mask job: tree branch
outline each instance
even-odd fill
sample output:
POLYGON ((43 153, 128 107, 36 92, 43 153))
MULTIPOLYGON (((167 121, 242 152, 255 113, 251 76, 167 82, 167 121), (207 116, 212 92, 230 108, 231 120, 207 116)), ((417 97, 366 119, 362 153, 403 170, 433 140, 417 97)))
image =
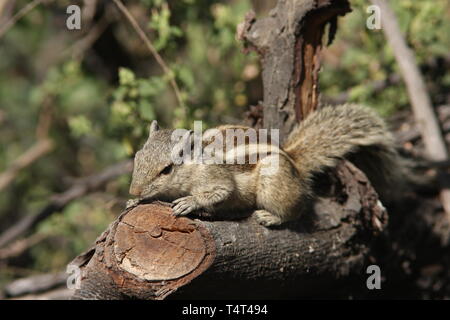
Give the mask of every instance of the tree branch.
POLYGON ((30 236, 26 238, 18 240, 14 242, 9 246, 0 249, 0 261, 3 260, 10 259, 16 257, 20 255, 28 249, 34 246, 49 236, 44 234, 39 233, 35 233, 30 236))
POLYGON ((25 295, 30 294, 35 294, 43 292, 60 286, 66 283, 66 280, 69 274, 62 272, 58 273, 54 273, 31 276, 26 278, 23 278, 13 281, 5 286, 3 290, 6 297, 16 297, 25 295))
POLYGON ((0 191, 7 187, 15 178, 21 170, 27 167, 43 156, 45 155, 53 149, 53 143, 48 139, 42 139, 37 141, 34 145, 18 158, 2 173, 0 175, 0 191))
POLYGON ((88 177, 81 180, 69 189, 63 193, 52 196, 50 202, 35 215, 27 215, 2 234, 0 236, 0 248, 13 241, 33 229, 37 224, 56 212, 60 211, 68 204, 72 201, 81 197, 89 193, 97 190, 113 179, 123 174, 132 172, 133 162, 128 160, 114 165, 97 174, 88 177))
POLYGON ((15 23, 26 15, 30 12, 36 7, 42 3, 46 1, 52 1, 50 0, 33 0, 21 9, 10 19, 0 26, 0 38, 2 38, 6 32, 15 25, 15 23))
POLYGON ((94 44, 107 28, 110 22, 109 18, 105 15, 103 15, 98 22, 93 25, 88 33, 82 38, 76 42, 69 48, 65 52, 72 52, 71 56, 74 59, 81 60, 87 50, 94 44))
POLYGON ((321 64, 320 58, 323 47, 322 42, 326 25, 330 24, 334 25, 338 16, 343 15, 351 11, 348 1, 344 0, 336 0, 320 1, 316 0, 302 1, 280 0, 267 18, 256 19, 254 13, 249 13, 242 24, 238 26, 237 38, 243 40, 247 50, 255 50, 261 57, 263 73, 264 97, 262 104, 264 111, 264 127, 280 129, 280 143, 292 129, 295 124, 303 119, 310 112, 318 107, 318 76, 321 64))

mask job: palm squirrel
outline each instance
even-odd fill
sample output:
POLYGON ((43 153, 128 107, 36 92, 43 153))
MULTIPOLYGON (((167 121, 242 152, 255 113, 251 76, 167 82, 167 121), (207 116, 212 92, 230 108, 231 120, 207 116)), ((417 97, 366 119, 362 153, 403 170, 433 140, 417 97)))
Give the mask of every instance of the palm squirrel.
MULTIPOLYGON (((127 204, 128 207, 145 199, 156 199, 172 201, 174 215, 186 215, 197 210, 204 210, 211 213, 227 210, 243 210, 254 209, 257 221, 264 226, 273 226, 299 217, 305 207, 305 201, 314 196, 312 190, 312 178, 325 169, 335 167, 339 159, 353 157, 357 166, 364 171, 382 198, 390 195, 392 189, 386 189, 387 184, 400 182, 403 170, 394 146, 393 138, 387 129, 384 121, 371 109, 352 104, 336 106, 327 106, 314 111, 291 132, 283 146, 279 147, 274 142, 249 141, 248 137, 239 143, 233 142, 225 152, 215 149, 215 156, 224 162, 205 161, 201 162, 191 160, 181 161, 174 161, 174 154, 181 154, 192 149, 193 133, 190 131, 177 141, 174 137, 175 130, 160 129, 156 121, 152 122, 148 139, 142 149, 137 152, 135 156, 130 193, 138 197, 127 204), (245 158, 239 163, 228 162, 230 155, 245 158), (256 161, 249 161, 256 154, 256 161)), ((203 148, 223 134, 231 130, 255 130, 245 126, 219 126, 213 130, 213 135, 206 132, 202 144, 203 148)))

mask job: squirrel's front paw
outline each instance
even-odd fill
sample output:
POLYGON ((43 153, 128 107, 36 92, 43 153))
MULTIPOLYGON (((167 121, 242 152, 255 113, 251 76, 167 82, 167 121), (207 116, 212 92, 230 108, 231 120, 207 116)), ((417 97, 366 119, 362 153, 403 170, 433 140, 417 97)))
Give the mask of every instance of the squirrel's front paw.
POLYGON ((187 196, 175 200, 172 202, 174 205, 172 209, 173 209, 173 213, 175 216, 179 216, 186 215, 199 208, 199 206, 194 196, 187 196))
POLYGON ((127 210, 131 208, 135 207, 139 204, 140 200, 141 199, 129 199, 126 203, 125 211, 126 210, 127 210))

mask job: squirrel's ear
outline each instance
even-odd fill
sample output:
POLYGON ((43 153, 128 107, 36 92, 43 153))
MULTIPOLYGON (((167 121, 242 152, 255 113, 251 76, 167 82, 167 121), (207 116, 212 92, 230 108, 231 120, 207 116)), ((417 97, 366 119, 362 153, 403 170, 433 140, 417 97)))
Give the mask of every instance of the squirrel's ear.
POLYGON ((157 120, 153 120, 150 126, 149 135, 150 135, 155 132, 159 130, 160 128, 157 122, 157 120))

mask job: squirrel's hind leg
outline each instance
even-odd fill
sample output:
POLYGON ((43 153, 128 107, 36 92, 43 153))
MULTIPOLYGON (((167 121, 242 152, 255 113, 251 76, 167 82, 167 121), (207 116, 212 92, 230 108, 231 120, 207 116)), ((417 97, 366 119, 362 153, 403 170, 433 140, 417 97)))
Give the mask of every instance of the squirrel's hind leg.
POLYGON ((274 226, 279 225, 289 220, 295 219, 299 214, 298 210, 300 202, 306 192, 306 187, 294 165, 284 155, 278 154, 273 154, 267 158, 278 157, 278 160, 270 159, 259 164, 258 180, 256 190, 256 207, 255 215, 258 222, 265 226, 274 226))

